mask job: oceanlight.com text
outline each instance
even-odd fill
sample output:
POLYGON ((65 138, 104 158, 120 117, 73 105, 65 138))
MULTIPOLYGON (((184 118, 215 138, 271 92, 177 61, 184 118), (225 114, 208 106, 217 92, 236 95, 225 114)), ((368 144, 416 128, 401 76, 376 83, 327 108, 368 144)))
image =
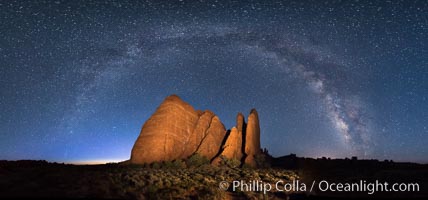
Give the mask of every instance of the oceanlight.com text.
POLYGON ((363 180, 348 183, 348 182, 339 183, 337 182, 330 182, 325 180, 317 181, 314 180, 311 184, 306 184, 298 180, 289 181, 279 180, 277 182, 273 183, 264 182, 260 180, 245 181, 241 180, 237 180, 229 182, 223 181, 219 183, 219 188, 223 190, 227 190, 235 192, 239 191, 246 192, 261 192, 265 194, 270 191, 281 192, 311 192, 317 189, 320 192, 364 192, 370 195, 379 192, 416 192, 420 191, 420 187, 418 183, 392 183, 384 182, 376 180, 377 181, 370 182, 363 180))

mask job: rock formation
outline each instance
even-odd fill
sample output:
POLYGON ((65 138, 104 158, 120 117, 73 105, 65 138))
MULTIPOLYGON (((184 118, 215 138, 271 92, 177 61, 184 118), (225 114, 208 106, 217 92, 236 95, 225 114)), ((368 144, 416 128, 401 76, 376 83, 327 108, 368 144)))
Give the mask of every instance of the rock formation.
POLYGON ((259 154, 260 154, 260 131, 258 115, 257 111, 254 109, 252 109, 248 118, 248 123, 246 128, 245 151, 246 156, 245 159, 245 163, 250 165, 251 166, 256 167, 256 161, 255 156, 259 154))
POLYGON ((217 164, 221 161, 220 158, 222 156, 229 159, 235 159, 240 160, 244 157, 243 144, 244 139, 243 136, 243 132, 242 130, 244 126, 244 116, 240 113, 238 113, 236 124, 236 127, 232 127, 230 131, 225 143, 222 148, 220 155, 212 162, 216 164, 217 164))
POLYGON ((248 118, 248 124, 245 123, 243 114, 238 113, 235 126, 228 132, 218 117, 212 111, 196 111, 192 106, 185 102, 175 95, 171 95, 165 99, 143 126, 139 136, 136 141, 132 150, 131 155, 130 163, 138 164, 149 163, 160 161, 169 161, 188 158, 194 154, 198 154, 206 157, 212 161, 212 163, 217 164, 224 158, 231 159, 236 159, 256 168, 256 163, 255 156, 260 153, 260 131, 258 115, 255 109, 252 110, 248 118))
POLYGON ((149 163, 157 161, 172 160, 184 157, 183 150, 188 141, 188 137, 194 129, 195 123, 199 118, 198 113, 188 104, 184 102, 176 95, 173 95, 166 98, 151 117, 146 122, 143 126, 139 136, 133 147, 131 154, 131 163, 149 163))

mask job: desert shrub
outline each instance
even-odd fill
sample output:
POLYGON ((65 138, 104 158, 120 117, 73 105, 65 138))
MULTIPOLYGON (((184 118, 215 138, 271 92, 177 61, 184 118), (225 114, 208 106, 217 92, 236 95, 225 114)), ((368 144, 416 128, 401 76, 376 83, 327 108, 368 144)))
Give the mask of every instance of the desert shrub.
POLYGON ((186 168, 186 163, 182 160, 178 159, 173 161, 168 161, 164 162, 162 167, 168 169, 181 169, 186 168))
POLYGON ((150 168, 150 164, 149 163, 145 163, 141 166, 144 168, 150 168))
POLYGON ((151 168, 156 169, 160 169, 162 165, 162 164, 158 162, 155 162, 151 164, 151 168))
POLYGON ((168 169, 173 168, 173 164, 172 161, 166 161, 162 162, 161 168, 162 167, 164 169, 168 169))
POLYGON ((186 164, 183 160, 179 159, 173 161, 173 166, 178 169, 181 169, 186 168, 186 164))
POLYGON ((246 163, 243 163, 242 168, 245 169, 252 169, 254 168, 250 165, 246 163))
POLYGON ((234 158, 230 159, 226 157, 222 156, 219 158, 221 158, 220 165, 225 166, 232 168, 236 168, 240 166, 241 164, 241 163, 238 159, 234 158))
POLYGON ((226 194, 223 192, 221 192, 217 189, 206 187, 201 187, 203 188, 198 188, 197 194, 192 198, 199 199, 225 199, 225 196, 221 194, 226 194))
POLYGON ((158 199, 158 192, 159 188, 157 186, 153 185, 150 185, 146 188, 146 192, 145 192, 148 199, 158 199))
POLYGON ((258 168, 270 168, 271 166, 270 162, 266 155, 264 154, 258 154, 256 155, 255 156, 255 161, 258 168))
POLYGON ((126 165, 125 167, 133 169, 139 169, 143 167, 143 165, 139 164, 128 164, 130 165, 126 165))
POLYGON ((196 153, 194 154, 186 160, 186 162, 187 166, 192 167, 199 167, 210 163, 209 159, 204 156, 201 155, 196 153))

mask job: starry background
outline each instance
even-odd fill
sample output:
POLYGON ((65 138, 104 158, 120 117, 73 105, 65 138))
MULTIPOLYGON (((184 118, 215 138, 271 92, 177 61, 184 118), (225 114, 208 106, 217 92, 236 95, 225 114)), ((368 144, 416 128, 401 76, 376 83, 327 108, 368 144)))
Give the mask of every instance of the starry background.
POLYGON ((101 162, 125 160, 129 158, 131 149, 142 125, 167 95, 176 94, 198 109, 215 111, 228 129, 234 125, 236 114, 242 111, 247 117, 251 108, 258 108, 261 126, 261 143, 274 157, 294 153, 299 156, 318 157, 344 157, 357 156, 361 158, 390 159, 397 161, 428 162, 428 1, 269 1, 155 1, 10 1, 0 1, 0 159, 43 159, 60 162, 101 162))

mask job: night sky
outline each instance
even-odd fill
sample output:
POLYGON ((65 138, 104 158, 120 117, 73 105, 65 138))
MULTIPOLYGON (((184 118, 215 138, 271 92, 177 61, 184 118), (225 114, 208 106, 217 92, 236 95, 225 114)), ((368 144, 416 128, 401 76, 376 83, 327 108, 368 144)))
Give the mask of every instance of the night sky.
POLYGON ((237 112, 243 112, 246 117, 252 107, 259 111, 261 129, 261 143, 274 157, 295 153, 299 156, 318 157, 345 157, 356 156, 360 158, 389 159, 397 161, 428 162, 428 2, 407 0, 399 1, 260 1, 243 2, 201 1, 144 1, 139 3, 124 1, 15 1, 3 0, 0 4, 0 159, 42 159, 59 162, 96 162, 125 160, 129 158, 131 149, 144 123, 167 95, 176 94, 199 110, 209 109, 218 115, 227 128, 234 126, 237 112))

